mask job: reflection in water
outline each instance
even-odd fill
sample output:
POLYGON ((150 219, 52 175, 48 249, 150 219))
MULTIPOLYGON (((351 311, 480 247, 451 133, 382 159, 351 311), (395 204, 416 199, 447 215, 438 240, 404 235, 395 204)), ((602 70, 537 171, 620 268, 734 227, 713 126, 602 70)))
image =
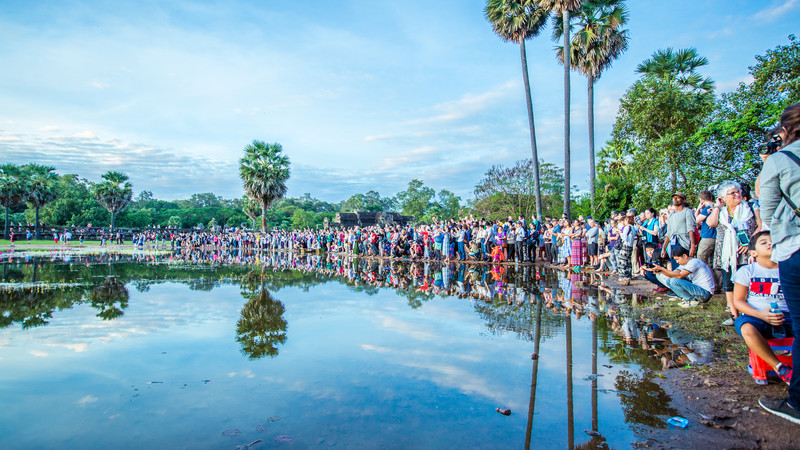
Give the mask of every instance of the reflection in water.
MULTIPOLYGON (((261 358, 265 356, 275 357, 279 353, 277 346, 284 343, 286 339, 287 322, 283 317, 285 310, 283 303, 273 297, 262 283, 255 293, 250 294, 249 299, 243 307, 240 314, 240 318, 236 324, 237 340, 241 345, 241 352, 251 360, 261 358)), ((252 280, 253 276, 248 274, 247 280, 252 280)))
POLYGON ((101 284, 90 291, 88 297, 92 307, 101 311, 96 315, 104 320, 112 320, 120 317, 124 314, 124 310, 128 305, 129 293, 125 285, 112 276, 104 280, 101 284))
MULTIPOLYGON (((145 293, 152 285, 166 282, 181 283, 193 290, 208 291, 225 284, 237 284, 245 301, 236 324, 236 340, 246 358, 276 357, 287 338, 286 307, 272 295, 289 285, 303 290, 334 280, 368 296, 389 288, 405 298, 409 308, 418 309, 436 297, 465 299, 483 322, 487 333, 494 335, 510 334, 533 343, 533 354, 538 356, 540 344, 564 331, 564 381, 566 412, 568 446, 580 448, 607 448, 598 413, 598 391, 618 394, 628 424, 663 427, 662 416, 676 415, 665 393, 645 376, 627 372, 618 374, 615 391, 598 389, 598 351, 614 364, 637 364, 653 371, 662 369, 661 356, 674 365, 690 358, 692 345, 685 339, 672 339, 679 335, 670 325, 644 316, 633 307, 635 300, 620 291, 598 286, 598 279, 579 273, 567 273, 534 266, 497 266, 349 258, 321 255, 299 255, 288 253, 255 254, 238 251, 215 253, 193 251, 158 257, 106 255, 93 257, 75 257, 56 265, 34 258, 30 261, 4 261, 0 303, 0 329, 19 322, 23 329, 46 325, 56 311, 87 303, 98 310, 97 317, 108 321, 122 316, 129 303, 128 286, 145 293), (591 426, 586 440, 581 428, 575 437, 574 399, 580 406, 586 384, 573 383, 573 356, 580 362, 585 350, 578 343, 573 350, 573 326, 587 319, 591 321, 591 426)), ((525 448, 538 447, 533 440, 539 359, 533 357, 525 448)), ((579 380, 587 374, 577 373, 579 380)))

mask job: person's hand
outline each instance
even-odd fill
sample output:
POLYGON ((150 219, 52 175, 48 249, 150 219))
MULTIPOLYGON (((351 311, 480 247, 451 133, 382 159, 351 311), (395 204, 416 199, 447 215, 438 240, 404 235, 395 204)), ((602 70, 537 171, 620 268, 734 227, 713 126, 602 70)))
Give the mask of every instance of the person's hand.
POLYGON ((744 254, 748 251, 748 247, 744 246, 740 246, 737 252, 739 255, 744 254))
POLYGON ((695 257, 697 253, 697 246, 695 245, 691 245, 689 253, 690 258, 691 257, 695 257))
POLYGON ((664 248, 663 250, 662 248, 661 254, 661 258, 664 259, 665 259, 667 255, 666 254, 666 248, 664 248))
POLYGON ((776 326, 782 325, 784 322, 784 315, 782 312, 776 313, 771 313, 769 306, 759 311, 760 318, 771 325, 776 326))

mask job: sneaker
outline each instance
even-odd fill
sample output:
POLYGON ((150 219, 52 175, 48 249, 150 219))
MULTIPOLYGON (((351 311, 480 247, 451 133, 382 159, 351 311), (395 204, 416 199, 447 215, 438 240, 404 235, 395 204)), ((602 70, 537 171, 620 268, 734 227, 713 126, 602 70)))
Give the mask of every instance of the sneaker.
POLYGON ((701 303, 700 302, 696 300, 685 300, 678 304, 683 308, 692 308, 697 306, 701 303))
POLYGON ((754 378, 755 383, 760 386, 764 386, 769 384, 769 381, 765 379, 760 379, 754 378))
POLYGON ((800 412, 788 404, 788 399, 786 398, 775 399, 765 398, 761 398, 758 403, 762 408, 771 413, 800 425, 800 412))
POLYGON ((721 325, 726 326, 733 326, 734 324, 734 320, 731 316, 731 318, 729 318, 723 322, 722 323, 721 325))
POLYGON ((787 383, 787 385, 791 383, 792 374, 793 372, 793 368, 784 364, 779 364, 777 371, 778 376, 785 382, 787 383))

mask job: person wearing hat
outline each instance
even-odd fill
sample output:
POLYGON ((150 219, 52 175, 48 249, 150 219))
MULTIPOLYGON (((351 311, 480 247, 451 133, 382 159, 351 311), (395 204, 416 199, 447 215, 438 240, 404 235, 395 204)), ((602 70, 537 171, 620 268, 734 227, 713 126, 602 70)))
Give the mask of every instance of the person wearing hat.
MULTIPOLYGON (((675 192, 672 196, 674 211, 667 219, 667 227, 665 235, 665 242, 662 248, 662 259, 672 254, 674 249, 678 246, 688 249, 690 257, 694 257, 697 252, 697 242, 695 242, 694 230, 696 226, 696 221, 694 213, 690 208, 686 206, 686 194, 682 192, 675 192)), ((673 269, 677 266, 676 262, 671 260, 673 269)))

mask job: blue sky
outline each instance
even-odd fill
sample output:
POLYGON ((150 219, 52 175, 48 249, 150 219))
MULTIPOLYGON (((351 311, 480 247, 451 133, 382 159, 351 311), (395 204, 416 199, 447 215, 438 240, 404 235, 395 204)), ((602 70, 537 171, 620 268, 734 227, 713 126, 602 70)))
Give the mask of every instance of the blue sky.
MULTIPOLYGON (((483 16, 484 0, 325 1, 15 1, 0 2, 0 99, 0 161, 16 163, 38 162, 95 181, 107 170, 120 170, 130 175, 135 191, 146 189, 163 199, 186 198, 196 192, 213 192, 228 198, 242 196, 237 164, 243 148, 254 139, 281 143, 293 164, 288 196, 307 194, 333 202, 373 188, 387 197, 403 189, 413 177, 438 190, 447 188, 466 200, 486 170, 494 164, 508 165, 531 155, 518 46, 498 39, 483 16)), ((723 0, 662 2, 630 0, 630 48, 598 82, 595 90, 598 149, 609 136, 620 97, 636 79, 635 66, 658 49, 694 47, 711 62, 702 72, 716 80, 718 93, 730 91, 745 80, 756 55, 785 42, 800 21, 800 0, 723 0)), ((563 166, 563 71, 555 58, 549 29, 527 44, 540 158, 563 166)), ((587 187, 586 79, 572 72, 572 179, 581 188, 587 187)))

